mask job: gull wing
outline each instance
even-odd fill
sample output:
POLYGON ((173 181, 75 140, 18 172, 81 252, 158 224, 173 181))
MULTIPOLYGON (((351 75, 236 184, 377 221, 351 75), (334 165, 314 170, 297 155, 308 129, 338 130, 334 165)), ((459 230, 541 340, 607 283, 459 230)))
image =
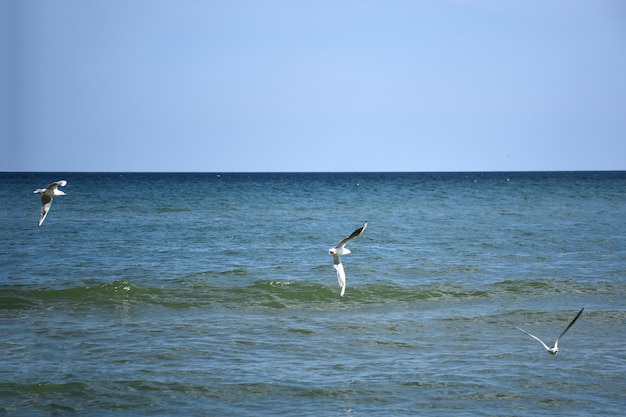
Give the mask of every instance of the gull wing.
POLYGON ((340 262, 333 265, 337 272, 337 278, 341 291, 340 296, 343 297, 345 292, 346 282, 346 278, 344 269, 342 263, 341 264, 340 262))
POLYGON ((41 198, 42 205, 40 219, 38 224, 40 227, 43 223, 47 215, 52 203, 53 198, 44 194, 43 194, 41 198))
POLYGON ((351 240, 361 235, 367 226, 368 221, 364 221, 366 222, 360 227, 353 231, 351 235, 343 239, 338 243, 336 247, 339 248, 344 246, 351 240))
POLYGON ((61 180, 52 183, 47 186, 46 189, 50 190, 54 190, 55 189, 59 186, 64 186, 68 183, 67 182, 66 180, 61 180))
POLYGON ((551 351, 551 350, 542 340, 528 332, 522 329, 517 326, 515 326, 517 329, 528 335, 536 340, 542 344, 547 351, 551 351))
POLYGON ((555 348, 558 347, 558 342, 561 337, 570 329, 580 316, 582 313, 584 309, 584 307, 583 307, 574 318, 563 331, 557 338, 555 342, 555 348))

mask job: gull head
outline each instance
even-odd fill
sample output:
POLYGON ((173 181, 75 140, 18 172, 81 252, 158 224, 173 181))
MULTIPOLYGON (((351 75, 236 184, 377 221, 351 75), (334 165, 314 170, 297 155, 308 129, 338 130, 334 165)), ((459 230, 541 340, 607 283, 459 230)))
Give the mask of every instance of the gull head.
POLYGON ((550 349, 548 349, 548 352, 553 355, 556 355, 558 352, 558 347, 554 346, 556 347, 554 347, 550 349))
POLYGON ((348 248, 343 247, 337 248, 336 247, 334 248, 329 249, 329 255, 334 256, 343 256, 352 253, 348 248))

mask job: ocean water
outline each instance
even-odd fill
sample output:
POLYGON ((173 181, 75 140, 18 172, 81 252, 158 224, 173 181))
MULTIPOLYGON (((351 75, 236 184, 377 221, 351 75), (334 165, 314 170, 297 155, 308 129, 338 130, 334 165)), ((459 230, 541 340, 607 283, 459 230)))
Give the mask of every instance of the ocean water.
POLYGON ((626 172, 564 172, 556 173, 430 173, 250 174, 0 173, 0 416, 76 415, 95 416, 274 416, 431 415, 480 416, 625 415, 626 403, 626 172), (369 224, 363 235, 348 244, 353 253, 343 258, 347 279, 346 295, 341 298, 328 249, 367 220, 369 224), (37 227, 41 202, 32 190, 66 178, 65 196, 56 197, 44 225, 37 227), (539 343, 514 328, 516 324, 551 343, 582 306, 585 312, 560 342, 559 355, 549 355, 539 343))

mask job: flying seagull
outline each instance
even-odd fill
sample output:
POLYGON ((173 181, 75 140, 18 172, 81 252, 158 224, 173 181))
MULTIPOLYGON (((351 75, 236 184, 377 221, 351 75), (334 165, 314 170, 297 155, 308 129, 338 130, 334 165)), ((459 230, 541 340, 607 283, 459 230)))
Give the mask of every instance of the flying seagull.
POLYGON ((337 272, 337 277, 339 285, 341 289, 340 297, 343 297, 345 292, 346 283, 346 279, 345 272, 343 266, 341 262, 341 256, 346 255, 352 252, 344 246, 351 240, 361 235, 367 226, 367 221, 365 221, 362 227, 360 227, 355 230, 347 237, 343 239, 333 248, 329 249, 329 255, 333 256, 334 265, 333 265, 337 272))
POLYGON ((574 318, 557 338, 552 348, 548 347, 542 340, 528 332, 516 326, 515 327, 519 330, 525 333, 541 343, 547 351, 551 354, 557 354, 558 350, 558 344, 560 339, 573 325, 583 312, 584 306, 574 318))
POLYGON ((68 182, 64 180, 60 180, 49 185, 44 189, 37 189, 33 192, 41 195, 41 199, 42 205, 41 210, 41 214, 39 222, 39 226, 42 225, 46 217, 51 206, 53 200, 53 196, 58 196, 67 195, 62 191, 58 190, 57 186, 65 186, 68 182))

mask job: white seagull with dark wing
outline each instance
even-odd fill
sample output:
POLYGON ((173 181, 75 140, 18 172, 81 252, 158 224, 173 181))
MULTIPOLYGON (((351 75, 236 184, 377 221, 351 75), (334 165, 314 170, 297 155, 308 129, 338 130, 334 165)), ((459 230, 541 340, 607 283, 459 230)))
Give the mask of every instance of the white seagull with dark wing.
POLYGON ((68 182, 64 180, 60 180, 49 185, 44 189, 37 189, 33 192, 41 195, 41 201, 42 205, 41 210, 41 214, 39 222, 39 226, 42 225, 46 217, 51 206, 53 200, 53 196, 58 196, 67 195, 62 191, 58 190, 57 186, 65 186, 68 182))
POLYGON ((584 309, 584 306, 574 318, 557 338, 553 347, 551 348, 546 345, 542 340, 528 332, 516 326, 515 327, 519 330, 523 332, 536 340, 542 344, 547 351, 551 354, 557 354, 558 350, 558 344, 561 337, 569 330, 579 317, 582 313, 584 309))
POLYGON ((353 239, 361 235, 367 226, 367 221, 365 221, 362 227, 360 227, 352 232, 352 234, 347 237, 343 239, 333 248, 329 249, 329 255, 333 256, 334 266, 337 272, 337 278, 341 291, 340 296, 343 297, 345 292, 346 283, 346 279, 345 272, 343 266, 341 262, 341 256, 346 255, 352 252, 344 246, 353 239))

